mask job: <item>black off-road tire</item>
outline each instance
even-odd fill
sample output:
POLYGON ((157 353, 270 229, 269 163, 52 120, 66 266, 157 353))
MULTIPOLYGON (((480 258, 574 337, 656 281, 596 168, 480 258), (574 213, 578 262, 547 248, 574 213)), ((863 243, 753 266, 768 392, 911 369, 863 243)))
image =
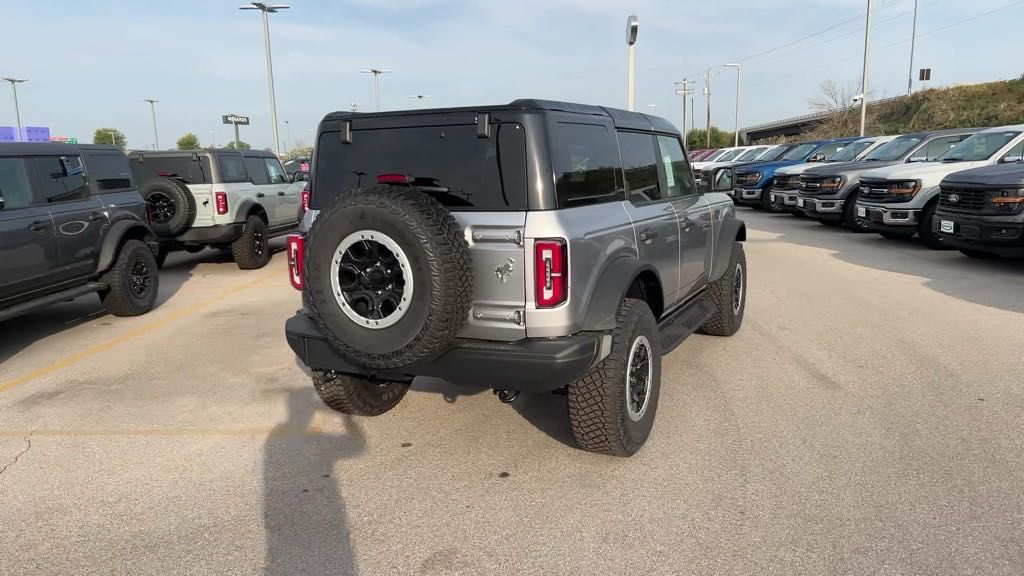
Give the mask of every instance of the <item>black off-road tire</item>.
POLYGON ((267 265, 271 258, 266 224, 259 216, 253 215, 248 217, 240 237, 231 243, 231 251, 238 268, 245 270, 258 269, 267 265))
POLYGON ((958 250, 964 255, 974 259, 987 260, 995 260, 1002 258, 997 254, 977 250, 962 248, 958 250))
POLYGON ((473 275, 469 248, 462 229, 450 212, 435 199, 413 188, 382 185, 340 193, 318 216, 307 237, 305 266, 306 300, 314 318, 334 348, 357 364, 374 369, 398 368, 433 358, 447 348, 468 317, 473 291, 473 275), (394 240, 408 261, 408 270, 401 275, 411 274, 414 288, 401 316, 390 326, 371 328, 349 317, 332 291, 331 267, 336 251, 347 236, 360 231, 378 232, 394 240))
POLYGON ((716 336, 733 336, 741 327, 745 311, 747 284, 747 267, 743 245, 739 242, 734 242, 732 248, 728 269, 723 276, 709 285, 707 291, 708 295, 715 307, 715 312, 700 329, 700 333, 716 336))
POLYGON ((123 243, 111 268, 101 276, 100 282, 108 287, 99 293, 102 304, 110 314, 124 317, 141 315, 150 311, 155 305, 159 287, 159 278, 157 262, 150 248, 142 241, 130 239, 123 243))
POLYGON ((148 204, 152 220, 151 228, 158 236, 167 237, 172 237, 187 231, 194 223, 197 209, 195 199, 187 185, 180 181, 172 178, 158 177, 144 184, 139 192, 148 204))
POLYGON ((919 238, 925 245, 934 250, 944 250, 949 248, 944 242, 942 236, 932 229, 932 223, 933 217, 937 208, 937 201, 932 201, 925 206, 921 213, 918 225, 918 234, 919 238))
POLYGON ((399 403, 409 389, 410 384, 393 382, 377 383, 355 377, 322 370, 312 370, 312 376, 314 388, 321 399, 328 407, 340 413, 363 416, 378 416, 390 411, 399 403))
POLYGON ((619 456, 630 456, 639 450, 650 435, 656 414, 660 390, 661 352, 657 323, 648 305, 641 300, 625 299, 619 310, 610 354, 587 373, 569 385, 567 391, 570 426, 574 437, 580 447, 591 452, 619 456), (634 344, 641 337, 646 338, 649 348, 649 394, 639 420, 632 419, 627 404, 629 400, 627 389, 630 354, 634 344))

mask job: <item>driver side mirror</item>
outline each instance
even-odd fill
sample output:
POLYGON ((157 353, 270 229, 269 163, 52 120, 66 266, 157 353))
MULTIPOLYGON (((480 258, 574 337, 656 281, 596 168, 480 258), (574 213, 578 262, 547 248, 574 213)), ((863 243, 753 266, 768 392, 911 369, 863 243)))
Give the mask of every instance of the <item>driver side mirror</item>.
POLYGON ((1024 160, 1024 156, 1005 156, 999 160, 999 164, 1015 163, 1020 162, 1024 160))
POLYGON ((915 157, 911 157, 908 161, 909 163, 924 162, 928 161, 928 158, 924 156, 919 156, 915 157))
POLYGON ((724 168, 716 171, 711 182, 710 190, 717 192, 725 192, 733 189, 733 171, 730 169, 724 169, 724 168))
POLYGON ((812 163, 823 162, 826 160, 826 155, 822 153, 816 153, 809 157, 807 161, 812 163))
POLYGON ((4 198, 2 189, 0 189, 0 210, 3 210, 4 208, 4 198))

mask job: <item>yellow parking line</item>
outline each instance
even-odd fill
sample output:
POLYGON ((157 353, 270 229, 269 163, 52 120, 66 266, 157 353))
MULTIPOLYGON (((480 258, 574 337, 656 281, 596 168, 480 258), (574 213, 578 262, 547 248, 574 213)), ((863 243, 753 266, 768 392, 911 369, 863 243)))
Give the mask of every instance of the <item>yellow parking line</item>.
POLYGON ((17 387, 77 363, 85 359, 105 351, 162 327, 177 321, 194 316, 203 310, 235 294, 252 288, 281 273, 276 270, 261 275, 256 279, 234 287, 221 293, 206 301, 179 312, 170 314, 122 335, 106 341, 31 372, 4 383, 0 384, 0 393, 4 393, 17 387))
POLYGON ((213 437, 282 436, 317 436, 325 433, 324 429, 316 426, 302 427, 262 427, 240 428, 192 428, 98 429, 62 430, 52 429, 16 430, 0 430, 0 438, 11 437, 23 438, 28 436, 32 438, 45 437, 126 437, 130 436, 147 437, 175 437, 188 436, 213 437))

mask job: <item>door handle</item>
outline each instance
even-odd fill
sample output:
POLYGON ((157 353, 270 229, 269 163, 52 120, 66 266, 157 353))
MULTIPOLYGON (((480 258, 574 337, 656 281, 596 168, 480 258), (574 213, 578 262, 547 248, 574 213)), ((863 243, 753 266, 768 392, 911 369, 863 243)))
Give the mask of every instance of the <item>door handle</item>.
POLYGON ((283 191, 278 191, 277 194, 279 196, 284 196, 287 194, 283 191))
POLYGON ((49 223, 45 221, 36 221, 29 225, 28 230, 35 232, 39 232, 45 230, 49 227, 49 223))
POLYGON ((93 222, 101 220, 106 216, 101 212, 91 212, 88 217, 89 221, 93 221, 93 222))
POLYGON ((257 198, 261 198, 265 197, 265 194, 262 192, 258 192, 256 195, 257 198))
POLYGON ((657 232, 652 229, 645 229, 640 232, 639 236, 639 240, 643 242, 649 243, 658 235, 657 232))

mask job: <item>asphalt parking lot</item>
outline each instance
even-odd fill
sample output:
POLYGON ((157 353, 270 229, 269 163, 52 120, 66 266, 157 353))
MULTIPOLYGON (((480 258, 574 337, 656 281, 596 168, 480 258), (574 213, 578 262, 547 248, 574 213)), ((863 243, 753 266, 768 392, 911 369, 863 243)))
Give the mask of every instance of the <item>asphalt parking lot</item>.
POLYGON ((487 392, 420 380, 397 410, 376 419, 345 418, 325 410, 283 339, 283 322, 300 303, 286 279, 283 252, 264 270, 243 272, 218 251, 172 255, 161 279, 161 306, 145 317, 126 319, 104 316, 96 297, 69 302, 0 325, 0 574, 1007 574, 1024 574, 1024 264, 975 260, 871 235, 852 235, 805 220, 740 210, 748 223, 749 299, 744 328, 730 340, 695 335, 665 360, 658 420, 649 444, 632 460, 597 456, 571 448, 563 396, 522 397, 509 407, 487 392))

